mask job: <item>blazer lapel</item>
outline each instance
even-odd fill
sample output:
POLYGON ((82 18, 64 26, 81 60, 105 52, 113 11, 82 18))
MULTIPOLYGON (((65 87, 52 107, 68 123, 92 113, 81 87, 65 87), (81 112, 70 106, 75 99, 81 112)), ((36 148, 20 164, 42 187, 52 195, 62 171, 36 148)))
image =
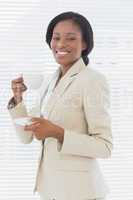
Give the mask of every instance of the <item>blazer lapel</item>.
POLYGON ((51 94, 46 107, 47 116, 48 118, 51 113, 51 112, 56 104, 56 103, 58 100, 70 86, 75 79, 76 79, 78 74, 86 67, 82 59, 80 58, 67 72, 60 80, 57 85, 58 86, 54 86, 56 85, 56 82, 59 76, 59 71, 57 72, 55 77, 51 83, 50 88, 51 94))
POLYGON ((77 76, 85 67, 85 65, 82 59, 79 59, 67 72, 60 80, 56 87, 55 87, 53 92, 54 92, 55 95, 62 96, 62 95, 67 89, 71 84, 77 77, 77 76))

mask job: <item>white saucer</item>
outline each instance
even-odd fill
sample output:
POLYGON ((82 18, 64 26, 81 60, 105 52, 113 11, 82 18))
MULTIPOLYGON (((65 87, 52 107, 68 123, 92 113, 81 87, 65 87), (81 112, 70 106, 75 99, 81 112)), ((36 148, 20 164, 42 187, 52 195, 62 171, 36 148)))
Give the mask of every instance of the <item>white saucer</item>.
POLYGON ((14 119, 14 123, 17 125, 23 126, 28 125, 30 125, 34 122, 32 122, 30 117, 20 117, 22 118, 18 118, 14 119))

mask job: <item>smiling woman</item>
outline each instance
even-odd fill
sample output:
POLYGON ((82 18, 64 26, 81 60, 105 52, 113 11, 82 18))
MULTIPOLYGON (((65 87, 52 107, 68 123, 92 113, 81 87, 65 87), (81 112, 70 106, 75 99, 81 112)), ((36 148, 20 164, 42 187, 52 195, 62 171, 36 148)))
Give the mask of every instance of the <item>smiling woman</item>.
POLYGON ((15 125, 16 131, 19 137, 23 143, 30 143, 35 138, 41 141, 41 156, 38 169, 35 190, 38 191, 42 200, 50 200, 54 199, 59 200, 91 200, 104 199, 108 191, 108 188, 105 182, 97 161, 98 158, 106 158, 110 157, 113 145, 112 143, 111 124, 110 116, 108 111, 110 104, 108 85, 104 76, 100 73, 94 70, 88 65, 89 63, 88 55, 93 48, 93 32, 90 24, 84 16, 74 12, 65 12, 55 17, 49 24, 46 35, 46 41, 51 49, 56 61, 59 65, 59 69, 55 73, 46 88, 46 83, 41 87, 37 107, 37 113, 33 115, 32 110, 29 115, 23 101, 23 94, 27 89, 27 88, 22 77, 12 81, 12 86, 13 96, 9 102, 8 108, 13 119, 30 116, 32 123, 24 126, 15 125))
POLYGON ((68 69, 72 66, 76 59, 77 60, 78 60, 82 52, 82 51, 86 49, 86 44, 82 37, 82 35, 81 31, 79 27, 76 23, 71 20, 64 20, 66 21, 59 22, 55 27, 53 31, 53 35, 51 41, 50 46, 53 52, 55 58, 57 62, 58 63, 63 66, 64 66, 64 71, 61 73, 65 74, 68 69))

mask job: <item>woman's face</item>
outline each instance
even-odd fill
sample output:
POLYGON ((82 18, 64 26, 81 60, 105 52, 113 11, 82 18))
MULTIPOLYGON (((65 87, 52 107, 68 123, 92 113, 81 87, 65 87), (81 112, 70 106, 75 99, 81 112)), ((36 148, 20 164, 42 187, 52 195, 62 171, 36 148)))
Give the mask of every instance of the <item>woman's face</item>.
POLYGON ((58 23, 54 28, 52 37, 51 42, 51 48, 56 61, 61 65, 65 67, 69 67, 72 66, 73 63, 81 57, 82 50, 83 51, 86 47, 86 45, 82 38, 82 34, 80 29, 78 25, 71 20, 66 20, 58 23))

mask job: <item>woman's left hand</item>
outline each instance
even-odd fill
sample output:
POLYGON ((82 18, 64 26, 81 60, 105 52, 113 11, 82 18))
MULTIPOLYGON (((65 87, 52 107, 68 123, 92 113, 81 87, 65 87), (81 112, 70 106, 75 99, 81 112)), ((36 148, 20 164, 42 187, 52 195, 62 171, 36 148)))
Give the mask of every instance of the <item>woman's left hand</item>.
POLYGON ((42 140, 48 137, 53 137, 57 139, 62 143, 63 142, 64 134, 64 130, 63 128, 58 126, 59 125, 54 124, 50 121, 46 119, 42 118, 32 118, 31 121, 34 122, 30 125, 26 125, 24 129, 26 131, 32 131, 34 135, 38 140, 42 140))

